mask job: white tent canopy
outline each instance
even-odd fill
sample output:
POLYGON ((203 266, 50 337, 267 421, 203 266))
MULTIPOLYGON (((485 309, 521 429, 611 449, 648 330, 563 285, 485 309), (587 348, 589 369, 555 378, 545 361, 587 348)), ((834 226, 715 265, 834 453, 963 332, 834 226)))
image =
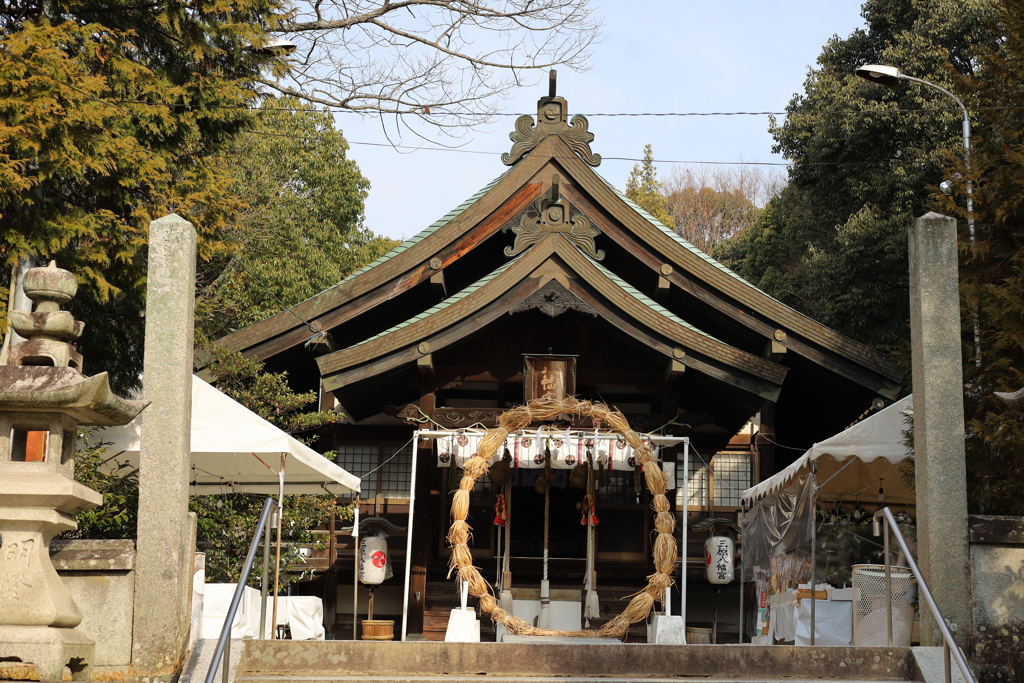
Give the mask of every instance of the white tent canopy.
MULTIPOLYGON (((193 376, 191 438, 191 494, 247 493, 276 494, 279 490, 279 471, 284 470, 285 494, 345 494, 359 491, 359 479, 257 415, 198 377, 193 376)), ((102 428, 96 436, 100 441, 113 443, 107 451, 108 462, 126 462, 138 468, 142 419, 150 415, 145 412, 127 426, 102 428)))
POLYGON ((903 444, 903 433, 908 427, 905 416, 912 415, 913 408, 912 396, 907 396, 844 431, 816 444, 785 469, 742 493, 741 500, 744 505, 748 505, 767 495, 782 489, 813 461, 827 455, 836 461, 842 461, 853 457, 865 463, 871 463, 880 458, 894 465, 908 457, 907 450, 903 444))

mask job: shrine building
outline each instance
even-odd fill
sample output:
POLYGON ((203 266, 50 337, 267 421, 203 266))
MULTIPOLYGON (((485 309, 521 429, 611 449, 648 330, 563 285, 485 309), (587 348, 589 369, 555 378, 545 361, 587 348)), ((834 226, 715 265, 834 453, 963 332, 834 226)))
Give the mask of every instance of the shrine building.
MULTIPOLYGON (((737 523, 741 491, 777 472, 812 444, 845 428, 860 415, 895 398, 903 373, 882 355, 816 322, 765 294, 666 228, 597 173, 601 161, 585 116, 573 115, 552 84, 550 96, 540 98, 536 115, 517 119, 511 150, 501 158, 507 169, 463 203, 381 258, 303 303, 219 340, 220 345, 264 361, 269 371, 287 371, 294 390, 319 390, 321 409, 337 409, 345 421, 322 429, 316 450, 337 452, 337 464, 363 479, 360 518, 386 533, 395 575, 376 588, 374 619, 401 619, 406 598, 410 638, 443 639, 448 610, 459 600, 448 575, 451 493, 460 478, 444 440, 424 439, 418 442, 416 480, 412 481, 413 431, 490 429, 504 410, 537 396, 574 396, 620 409, 636 432, 689 437, 689 501, 681 498, 682 464, 676 463, 671 497, 678 528, 687 523, 688 625, 715 627, 718 642, 737 642, 738 584, 712 591, 703 576, 707 518, 737 523), (415 491, 411 558, 406 555, 410 491, 415 491), (408 595, 402 582, 407 560, 412 564, 408 595)), ((602 618, 612 617, 651 573, 652 514, 648 494, 637 471, 604 471, 597 482, 594 568, 602 618)), ((588 526, 578 507, 586 492, 569 484, 570 470, 555 470, 549 496, 548 568, 552 591, 577 596, 584 586, 588 526)), ((544 497, 534 489, 543 470, 511 467, 510 570, 517 599, 529 600, 542 580, 544 497)), ((324 597, 328 638, 353 638, 353 522, 336 520, 325 530, 327 547, 308 560, 316 578, 297 585, 297 591, 324 597)), ((485 477, 471 494, 470 518, 473 561, 491 583, 501 569, 504 541, 494 521, 498 489, 485 477)), ((590 418, 562 415, 556 429, 595 429, 590 418)), ((669 463, 683 459, 682 447, 662 448, 658 457, 669 463)), ((368 587, 359 585, 358 614, 366 618, 368 587)), ((644 640, 642 628, 633 628, 629 640, 644 640)))

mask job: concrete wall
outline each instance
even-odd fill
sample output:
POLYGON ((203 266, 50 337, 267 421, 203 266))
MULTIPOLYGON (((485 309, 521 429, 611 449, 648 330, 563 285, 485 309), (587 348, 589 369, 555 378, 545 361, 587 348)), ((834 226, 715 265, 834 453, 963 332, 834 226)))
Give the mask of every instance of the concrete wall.
POLYGON ((51 543, 51 558, 61 578, 84 617, 78 629, 96 642, 94 666, 120 666, 131 664, 132 620, 135 585, 135 545, 133 540, 80 540, 62 541, 56 540, 51 543))
POLYGON ((1024 681, 1024 517, 1010 517, 973 515, 969 517, 970 529, 970 551, 975 634, 972 660, 981 666, 980 679, 987 681, 1024 681))

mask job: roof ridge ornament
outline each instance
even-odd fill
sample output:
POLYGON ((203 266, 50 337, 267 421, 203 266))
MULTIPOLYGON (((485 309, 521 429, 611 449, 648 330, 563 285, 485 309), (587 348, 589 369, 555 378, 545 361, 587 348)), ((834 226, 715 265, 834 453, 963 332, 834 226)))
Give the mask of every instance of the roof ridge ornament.
POLYGON ((519 224, 512 227, 512 231, 516 236, 513 246, 504 248, 505 257, 512 258, 551 234, 560 234, 578 249, 598 261, 604 260, 605 252, 596 248, 595 238, 602 232, 593 226, 587 217, 580 213, 570 216, 570 207, 568 202, 560 193, 560 178, 557 173, 552 175, 552 181, 549 192, 537 199, 529 210, 521 217, 519 224))
POLYGON ((550 78, 549 96, 540 98, 538 105, 537 124, 529 114, 518 117, 515 123, 515 130, 509 136, 513 143, 510 153, 502 154, 501 159, 505 165, 514 165, 550 135, 556 135, 561 139, 590 166, 597 167, 601 162, 601 156, 592 152, 590 145, 595 135, 589 132, 589 120, 583 115, 578 114, 568 119, 566 99, 556 96, 556 71, 551 69, 550 78))

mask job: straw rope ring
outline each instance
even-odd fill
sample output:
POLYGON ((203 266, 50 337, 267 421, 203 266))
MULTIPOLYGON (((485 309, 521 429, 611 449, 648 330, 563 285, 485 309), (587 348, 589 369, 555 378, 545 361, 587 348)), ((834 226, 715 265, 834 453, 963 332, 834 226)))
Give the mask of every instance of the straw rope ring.
POLYGON ((677 560, 677 547, 674 536, 675 520, 666 496, 667 479, 648 445, 633 431, 622 413, 603 404, 570 398, 562 400, 547 398, 530 401, 528 405, 512 408, 498 417, 498 426, 487 431, 480 441, 477 452, 462 466, 463 476, 452 503, 452 523, 447 539, 452 551, 449 566, 468 585, 470 594, 478 598, 481 609, 506 628, 512 635, 549 635, 587 637, 624 638, 632 624, 646 619, 656 600, 663 600, 665 590, 674 583, 672 576, 677 560), (511 432, 529 427, 532 423, 552 420, 565 413, 570 413, 607 423, 634 451, 637 463, 642 465, 647 488, 651 492, 657 536, 653 545, 654 574, 649 576, 647 586, 633 596, 624 610, 598 630, 564 631, 538 628, 498 607, 492 588, 473 564, 468 542, 471 536, 471 528, 466 521, 469 509, 470 493, 478 479, 489 470, 488 461, 494 457, 511 432))

